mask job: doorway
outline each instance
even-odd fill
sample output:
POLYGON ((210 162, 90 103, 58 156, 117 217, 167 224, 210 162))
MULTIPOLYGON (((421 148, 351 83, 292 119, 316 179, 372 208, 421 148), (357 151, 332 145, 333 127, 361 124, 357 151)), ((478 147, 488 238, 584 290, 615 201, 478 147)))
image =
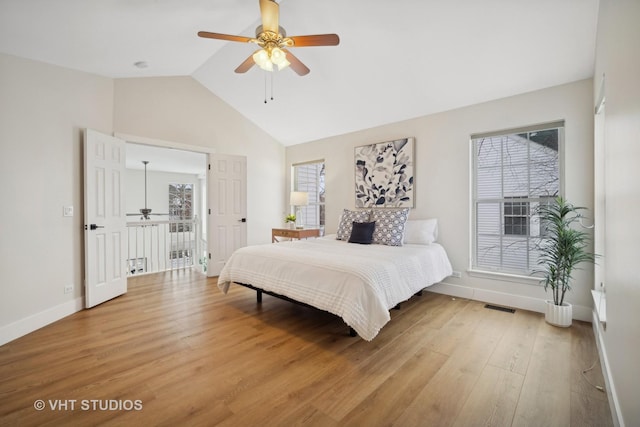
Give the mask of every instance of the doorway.
POLYGON ((170 270, 193 268, 206 274, 207 266, 207 169, 208 157, 207 153, 130 142, 126 142, 125 203, 127 218, 127 276, 131 276, 170 270))
POLYGON ((216 276, 230 255, 238 248, 246 245, 246 197, 247 193, 246 160, 244 156, 215 154, 202 147, 194 147, 126 136, 111 136, 86 128, 84 169, 85 177, 85 284, 86 308, 92 307, 127 292, 127 276, 178 269, 197 268, 209 277, 216 276), (110 249, 117 243, 117 250, 110 249))

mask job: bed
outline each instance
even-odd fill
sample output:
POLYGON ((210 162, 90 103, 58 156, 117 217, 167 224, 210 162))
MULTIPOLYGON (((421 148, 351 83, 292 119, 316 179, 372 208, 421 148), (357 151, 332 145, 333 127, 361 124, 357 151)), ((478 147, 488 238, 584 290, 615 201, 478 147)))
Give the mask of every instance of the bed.
POLYGON ((362 245, 336 239, 335 234, 320 238, 244 247, 234 252, 219 275, 218 286, 225 294, 233 283, 239 284, 264 292, 330 312, 338 316, 363 339, 370 341, 390 319, 389 310, 431 285, 452 274, 451 264, 443 247, 439 243, 419 244, 406 243, 401 246, 390 246, 379 244, 362 245))

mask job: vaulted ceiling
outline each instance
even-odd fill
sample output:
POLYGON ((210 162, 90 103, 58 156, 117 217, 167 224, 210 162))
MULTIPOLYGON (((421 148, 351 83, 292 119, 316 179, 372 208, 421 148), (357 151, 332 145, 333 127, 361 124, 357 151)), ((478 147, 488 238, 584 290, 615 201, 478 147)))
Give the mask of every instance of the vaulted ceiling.
POLYGON ((280 24, 289 35, 336 33, 341 37, 339 46, 291 48, 292 52, 312 70, 302 78, 289 69, 269 74, 255 67, 245 74, 236 74, 233 70, 255 50, 255 45, 199 38, 196 33, 200 30, 253 37, 260 22, 259 0, 0 0, 0 52, 41 61, 114 78, 189 75, 284 145, 301 143, 592 77, 594 60, 598 0, 321 0, 281 0, 280 5, 280 24), (133 65, 145 61, 146 69, 133 65))

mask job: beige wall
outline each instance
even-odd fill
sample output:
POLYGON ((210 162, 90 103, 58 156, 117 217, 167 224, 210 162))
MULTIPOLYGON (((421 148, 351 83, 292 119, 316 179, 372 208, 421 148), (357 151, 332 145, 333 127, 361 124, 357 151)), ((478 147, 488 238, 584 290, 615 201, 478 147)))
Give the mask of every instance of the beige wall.
POLYGON ((113 80, 11 56, 0 54, 0 171, 2 207, 0 213, 0 343, 16 334, 24 333, 25 324, 9 326, 13 323, 40 313, 48 320, 76 311, 76 303, 81 300, 83 279, 82 129, 86 127, 110 134, 112 127, 113 101, 113 80), (63 217, 63 206, 74 206, 74 217, 63 217), (64 286, 74 284, 74 293, 64 294, 64 286))
POLYGON ((636 0, 601 0, 600 4, 594 85, 596 98, 600 89, 601 76, 605 76, 606 111, 604 121, 604 136, 596 148, 598 170, 604 173, 604 178, 596 188, 596 198, 606 202, 604 224, 600 220, 596 225, 604 228, 604 249, 605 261, 604 282, 606 289, 607 321, 606 330, 599 325, 597 330, 609 375, 609 396, 616 404, 613 410, 618 414, 620 425, 640 426, 640 274, 637 267, 639 257, 640 227, 638 212, 640 208, 640 24, 640 3, 636 0))
MULTIPOLYGON (((565 156, 564 181, 565 195, 574 203, 591 209, 593 205, 593 144, 592 83, 590 79, 565 85, 446 112, 295 146, 287 147, 286 165, 309 160, 326 159, 326 195, 327 233, 335 232, 337 220, 342 208, 354 208, 354 147, 372 143, 412 136, 416 138, 415 155, 415 207, 409 215, 413 218, 428 218, 435 217, 439 219, 440 241, 446 248, 455 270, 463 272, 461 279, 446 278, 447 286, 436 285, 440 291, 466 297, 542 311, 547 294, 534 282, 528 284, 518 280, 508 281, 468 275, 470 242, 470 134, 565 119, 565 156)), ((592 266, 588 266, 578 273, 569 301, 577 305, 573 315, 590 321, 591 311, 591 298, 589 290, 593 282, 592 266)))
POLYGON ((121 79, 115 80, 115 97, 114 130, 119 133, 175 142, 183 144, 213 148, 216 153, 247 156, 247 193, 248 244, 270 243, 270 228, 282 223, 284 196, 284 147, 196 81, 190 77, 159 77, 155 78, 121 79))
POLYGON ((183 77, 113 80, 0 53, 0 176, 4 183, 1 190, 0 229, 0 345, 83 308, 83 230, 82 129, 89 128, 108 134, 114 132, 202 147, 208 151, 246 156, 248 171, 248 242, 252 244, 270 242, 270 227, 282 223, 284 198, 284 147, 191 78, 183 77), (74 217, 63 217, 63 206, 74 206, 74 217), (64 294, 64 287, 73 284, 75 288, 71 294, 64 294))

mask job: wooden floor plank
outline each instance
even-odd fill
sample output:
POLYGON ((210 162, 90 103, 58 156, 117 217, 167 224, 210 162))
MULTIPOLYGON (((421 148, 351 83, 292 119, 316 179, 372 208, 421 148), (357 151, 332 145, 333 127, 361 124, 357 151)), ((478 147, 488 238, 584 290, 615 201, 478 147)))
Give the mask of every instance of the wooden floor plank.
POLYGON ((441 367, 447 359, 445 355, 433 352, 425 348, 421 348, 388 379, 367 396, 364 400, 350 411, 345 417, 340 420, 340 425, 347 426, 390 426, 406 408, 408 402, 412 401, 417 393, 421 391, 424 387, 441 367))
POLYGON ((571 392, 571 427, 608 427, 613 426, 613 421, 610 412, 609 403, 605 400, 599 398, 595 398, 581 393, 571 392))
POLYGON ((604 389, 605 385, 601 367, 599 361, 598 350, 594 340, 590 339, 593 335, 592 325, 584 322, 577 322, 570 328, 571 336, 571 353, 572 357, 571 364, 572 368, 571 373, 571 387, 572 391, 584 394, 588 396, 592 399, 607 400, 606 393, 597 389, 594 385, 600 386, 604 389), (584 370, 589 370, 583 374, 584 370))
POLYGON ((569 329, 555 327, 542 322, 533 348, 531 358, 514 418, 513 426, 529 426, 533 425, 562 427, 570 425, 571 375, 571 333, 569 329))
POLYGON ((489 338, 483 335, 468 335, 464 330, 459 330, 460 338, 455 349, 441 368, 417 395, 400 416, 394 425, 403 426, 436 426, 453 425, 465 402, 479 378, 497 342, 497 338, 489 338))
MULTIPOLYGON (((0 347, 0 426, 115 425, 262 425, 267 426, 298 425, 336 426, 341 425, 440 425, 509 424, 510 413, 515 425, 553 425, 553 419, 569 425, 611 425, 607 396, 587 384, 580 372, 598 358, 590 324, 579 322, 569 329, 554 328, 544 323, 542 315, 518 310, 515 314, 486 310, 483 303, 427 292, 402 304, 401 310, 391 310, 391 320, 371 342, 349 337, 345 323, 335 316, 266 296, 261 304, 256 303, 255 292, 236 285, 225 295, 216 287, 216 280, 188 270, 141 276, 128 280, 129 293, 89 310, 84 310, 0 347), (142 410, 57 410, 49 404, 60 400, 141 401, 142 410), (48 405, 40 412, 33 405, 40 398, 48 405)), ((588 377, 598 384, 602 379, 598 362, 588 377)))
POLYGON ((488 365, 486 365, 479 379, 456 419, 454 425, 459 427, 486 426, 493 426, 498 427, 511 425, 525 376, 488 365))
POLYGON ((513 322, 507 330, 497 346, 489 361, 490 365, 524 375, 528 367, 533 347, 542 318, 538 314, 522 310, 518 310, 513 315, 513 322))
POLYGON ((426 327, 412 327, 387 346, 376 353, 376 357, 369 358, 361 364, 353 366, 343 372, 338 386, 330 387, 320 394, 314 405, 338 420, 344 417, 365 399, 381 384, 389 378, 408 360, 433 337, 435 331, 426 327))

